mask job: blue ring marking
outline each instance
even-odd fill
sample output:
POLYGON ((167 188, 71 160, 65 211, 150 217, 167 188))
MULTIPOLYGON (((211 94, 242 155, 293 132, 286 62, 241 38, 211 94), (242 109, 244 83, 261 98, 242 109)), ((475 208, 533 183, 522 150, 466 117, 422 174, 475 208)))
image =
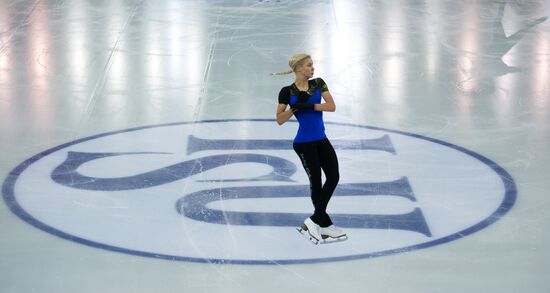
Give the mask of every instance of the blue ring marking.
POLYGON ((420 135, 396 130, 392 130, 379 127, 358 125, 346 123, 330 122, 324 122, 328 124, 363 128, 399 134, 433 142, 457 150, 477 159, 488 166, 500 176, 505 188, 505 195, 503 201, 496 211, 480 222, 468 228, 442 238, 416 245, 383 251, 372 253, 334 257, 297 260, 293 259, 273 260, 244 260, 210 259, 177 256, 153 253, 123 248, 92 241, 72 235, 47 225, 41 222, 28 213, 20 206, 15 198, 14 187, 18 178, 27 167, 44 157, 52 153, 72 145, 110 135, 153 128, 203 123, 242 122, 246 121, 253 122, 274 122, 274 119, 227 119, 223 120, 208 120, 192 122, 182 122, 145 126, 104 133, 66 143, 42 152, 24 161, 10 172, 3 184, 2 191, 4 200, 11 211, 23 220, 39 229, 62 238, 82 244, 106 250, 139 256, 178 261, 218 264, 272 265, 285 264, 309 264, 362 259, 384 256, 427 248, 459 239, 483 229, 500 219, 513 207, 517 196, 517 189, 512 176, 496 163, 481 155, 457 145, 420 135))

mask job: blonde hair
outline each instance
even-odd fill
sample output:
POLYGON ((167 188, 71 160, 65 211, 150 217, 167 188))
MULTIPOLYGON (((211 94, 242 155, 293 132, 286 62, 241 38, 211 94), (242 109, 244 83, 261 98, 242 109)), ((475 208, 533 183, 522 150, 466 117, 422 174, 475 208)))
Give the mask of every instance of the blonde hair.
POLYGON ((271 73, 271 75, 286 75, 295 72, 297 66, 302 64, 302 62, 306 59, 311 57, 310 55, 305 53, 300 53, 302 54, 297 54, 292 56, 288 61, 289 66, 291 70, 281 72, 271 73))

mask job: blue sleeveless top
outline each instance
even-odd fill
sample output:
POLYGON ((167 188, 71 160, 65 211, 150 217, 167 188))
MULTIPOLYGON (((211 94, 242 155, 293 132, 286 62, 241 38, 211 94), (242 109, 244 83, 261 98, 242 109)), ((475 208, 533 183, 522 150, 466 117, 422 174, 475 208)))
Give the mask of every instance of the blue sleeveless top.
MULTIPOLYGON (((294 113, 299 123, 299 128, 293 143, 311 142, 325 139, 326 137, 322 111, 306 110, 299 110, 294 113)), ((321 104, 321 93, 328 90, 326 83, 321 78, 317 78, 308 81, 309 89, 307 92, 301 91, 294 84, 282 88, 279 94, 279 104, 284 104, 292 106, 299 102, 311 104, 321 104)))

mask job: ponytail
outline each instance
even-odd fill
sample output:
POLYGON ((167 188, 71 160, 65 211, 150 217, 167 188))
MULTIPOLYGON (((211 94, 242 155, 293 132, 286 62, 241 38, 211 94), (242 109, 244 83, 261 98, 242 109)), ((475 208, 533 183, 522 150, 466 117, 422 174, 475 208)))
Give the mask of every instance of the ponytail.
POLYGON ((289 71, 279 72, 275 72, 269 74, 271 75, 287 75, 293 73, 293 70, 287 70, 289 71))

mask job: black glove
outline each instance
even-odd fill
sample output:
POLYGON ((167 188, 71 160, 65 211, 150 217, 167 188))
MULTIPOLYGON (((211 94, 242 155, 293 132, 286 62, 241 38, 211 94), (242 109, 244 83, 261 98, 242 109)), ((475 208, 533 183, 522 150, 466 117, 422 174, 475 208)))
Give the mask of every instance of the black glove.
POLYGON ((299 91, 297 95, 297 103, 307 103, 310 97, 310 96, 307 92, 301 91, 299 91))
POLYGON ((314 110, 314 104, 301 103, 297 103, 290 107, 294 110, 314 110))

